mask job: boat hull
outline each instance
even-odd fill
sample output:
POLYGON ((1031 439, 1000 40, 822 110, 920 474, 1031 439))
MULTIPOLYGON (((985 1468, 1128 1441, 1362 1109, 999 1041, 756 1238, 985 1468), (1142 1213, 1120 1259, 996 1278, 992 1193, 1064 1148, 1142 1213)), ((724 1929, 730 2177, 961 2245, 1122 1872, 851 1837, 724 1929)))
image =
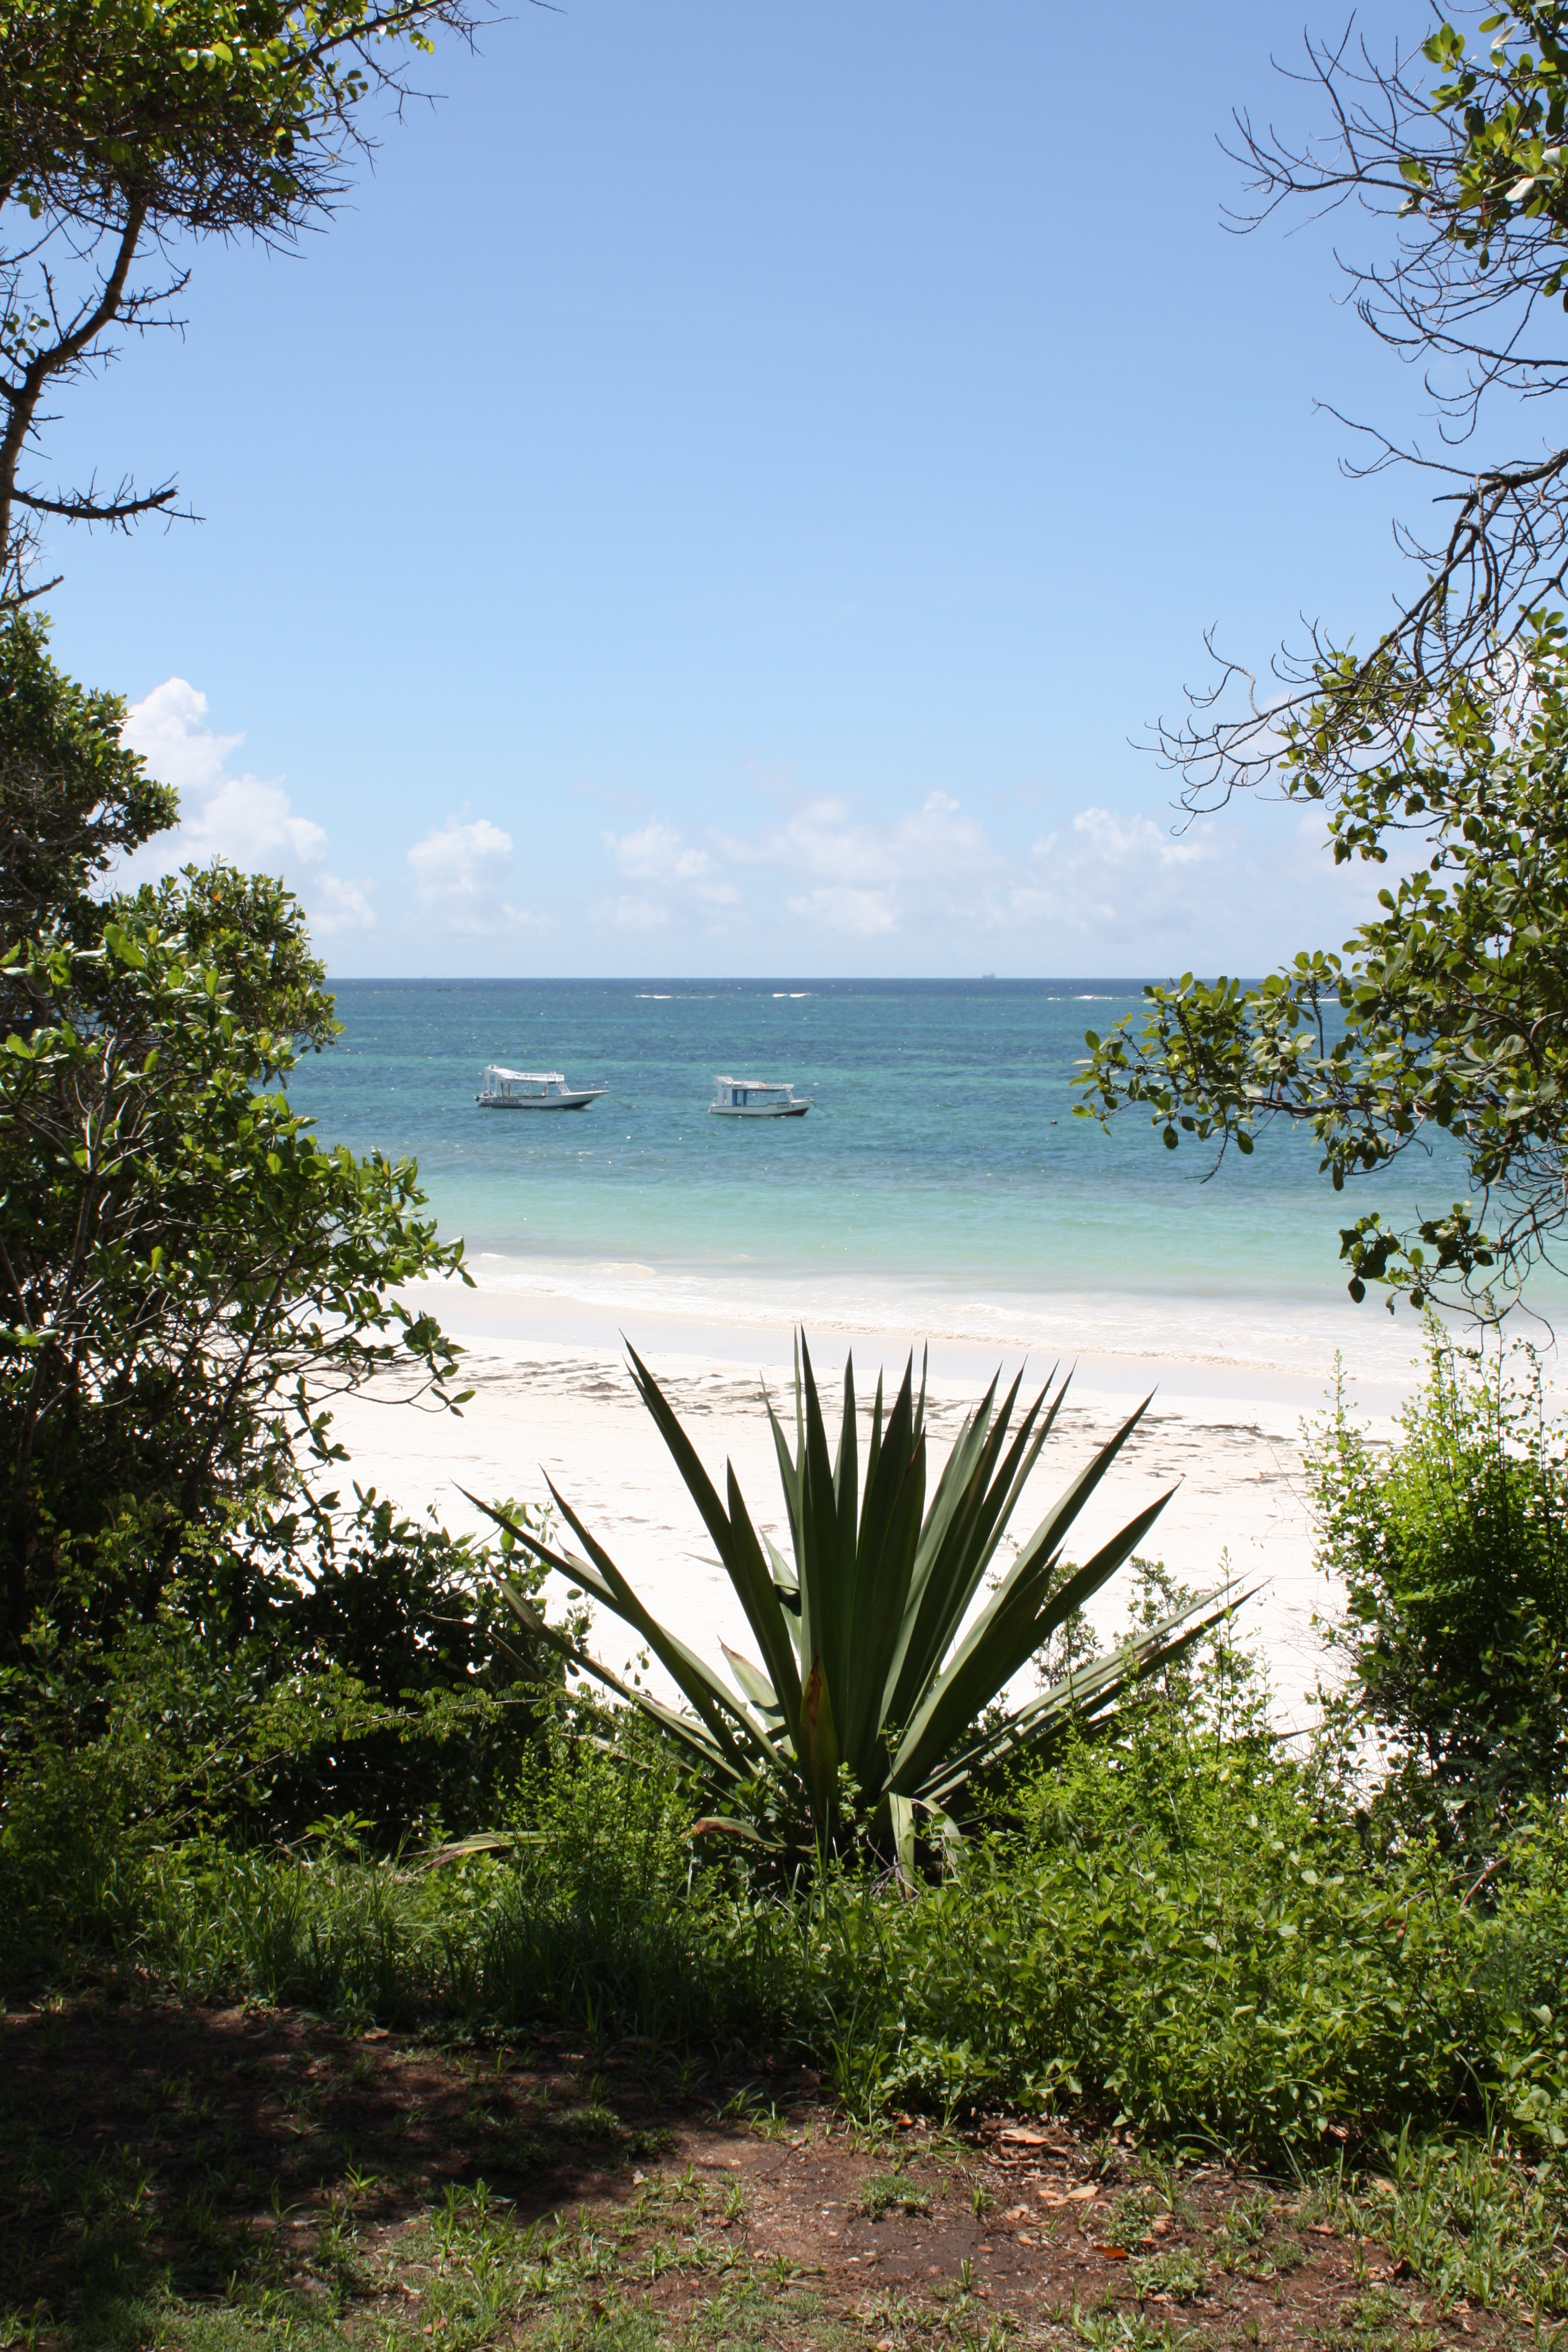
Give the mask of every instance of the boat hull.
POLYGON ((478 1107, 500 1110, 539 1112, 586 1109, 608 1089, 600 1088, 563 1096, 530 1097, 515 1096, 479 1096, 475 1097, 478 1107))
POLYGON ((710 1104, 708 1108, 710 1115, 739 1118, 765 1119, 803 1117, 811 1107, 810 1101, 796 1101, 779 1106, 749 1106, 710 1104))

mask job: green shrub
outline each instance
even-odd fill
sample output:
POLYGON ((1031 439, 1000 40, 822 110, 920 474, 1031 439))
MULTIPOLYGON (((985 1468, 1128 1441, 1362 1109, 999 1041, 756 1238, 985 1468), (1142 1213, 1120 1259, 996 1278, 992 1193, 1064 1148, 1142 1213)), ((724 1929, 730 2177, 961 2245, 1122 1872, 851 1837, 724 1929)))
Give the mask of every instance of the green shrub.
POLYGON ((1568 1761, 1568 1445, 1545 1413, 1539 1362, 1531 1349, 1465 1351, 1432 1325, 1426 1388, 1404 1408, 1399 1441, 1385 1454, 1350 1419, 1342 1384, 1333 1412, 1308 1452, 1308 1465, 1319 1525, 1319 1563, 1344 1589, 1345 1616, 1327 1629, 1351 1673, 1333 1711, 1358 1769, 1367 1769, 1356 1743, 1369 1732, 1386 1750, 1387 1772, 1373 1815, 1384 1834, 1434 1835, 1460 1860, 1481 1864, 1531 1795, 1562 1789, 1568 1761))
MULTIPOLYGON (((202 1545, 146 1622, 132 1612, 100 1636, 68 1637, 38 1620, 20 1666, 0 1671, 0 1826, 23 1821, 57 1789, 91 1787, 92 1835, 131 1838, 154 1821, 163 1842, 208 1830, 245 1842, 294 1842, 324 1820, 344 1821, 382 1852, 494 1826, 564 1684, 556 1654, 521 1633, 496 1591, 492 1548, 395 1515, 373 1491, 339 1519, 242 1522, 217 1546, 202 1545)), ((515 1564, 522 1583, 538 1580, 524 1562, 515 1564)))
POLYGON ((836 2063, 857 2104, 919 2097, 940 2106, 998 2096, 1124 2119, 1160 2138, 1277 2156, 1288 2147, 1310 2151, 1332 2128, 1369 2142, 1387 2128, 1482 2114, 1510 2063, 1538 2087, 1537 2109, 1552 2104, 1558 2059, 1532 2009, 1561 2010, 1568 1969, 1568 1832, 1560 1806, 1541 1806, 1515 1831, 1482 1905, 1431 1843, 1377 1857, 1310 1760, 1296 1764, 1262 1729, 1255 1697, 1225 1654, 1131 1717, 1116 1741, 1084 1744, 1015 1788, 1009 1819, 958 1861, 946 1883, 903 1905, 840 1881, 820 1953, 836 2063))
MULTIPOLYGON (((1131 2125, 1154 2140, 1311 2162, 1315 2150, 1492 2122, 1548 2161, 1564 2113, 1564 2063, 1557 2025, 1568 1969, 1568 1823, 1543 1801, 1510 1834, 1481 1902, 1431 1842, 1378 1855, 1310 1766, 1291 1762, 1201 1675, 1129 1717, 1115 1742, 1079 1744, 1012 1789, 1007 1808, 933 1885, 835 1866, 793 1892, 748 1878, 743 1857, 700 1863, 689 1837, 692 1791, 657 1748, 609 1748, 563 1714, 521 1769, 505 1826, 515 1845, 421 1870, 373 1855, 347 1829, 309 1839, 299 1854, 239 1850, 216 1838, 161 1842, 153 1821, 119 1849, 100 1832, 89 1757, 37 1780, 0 1836, 0 1922, 53 1921, 50 1965, 132 1967, 192 1998, 249 1996, 396 2024, 443 2015, 478 2027, 552 2023, 595 2044, 621 2038, 734 2056, 787 2048, 825 2063, 857 2109, 1006 2100, 1131 2125)), ((1237 2263, 1275 2259, 1237 2239, 1237 2263)))
POLYGON ((1464 2088, 1477 2020, 1469 1985, 1485 1936, 1480 1919, 1460 1910, 1445 1874, 1419 1863, 1370 1872, 1350 1826, 1319 1823, 1300 1775, 1240 1757, 1194 1755, 1175 1731, 1146 1729, 1127 1751, 1086 1748, 1019 1794, 1023 1829, 994 1835, 962 1860, 946 1884, 900 1908, 845 1890, 827 1974, 839 2022, 837 2049, 861 2097, 921 2096, 945 2105, 994 2095, 1110 2111, 1149 2131, 1230 2147, 1311 2142, 1332 2123, 1362 2126, 1384 2114, 1435 2113, 1464 2088))

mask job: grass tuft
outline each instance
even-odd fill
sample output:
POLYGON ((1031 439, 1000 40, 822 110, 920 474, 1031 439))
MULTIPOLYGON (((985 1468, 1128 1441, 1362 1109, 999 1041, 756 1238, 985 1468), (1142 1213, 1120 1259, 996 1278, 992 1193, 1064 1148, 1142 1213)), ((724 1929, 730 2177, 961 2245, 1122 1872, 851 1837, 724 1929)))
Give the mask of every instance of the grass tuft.
POLYGON ((891 2210, 913 2215, 930 2212, 931 2200, 929 2190, 901 2172, 873 2174, 862 2185, 859 2197, 862 2209, 871 2219, 879 2219, 891 2210))

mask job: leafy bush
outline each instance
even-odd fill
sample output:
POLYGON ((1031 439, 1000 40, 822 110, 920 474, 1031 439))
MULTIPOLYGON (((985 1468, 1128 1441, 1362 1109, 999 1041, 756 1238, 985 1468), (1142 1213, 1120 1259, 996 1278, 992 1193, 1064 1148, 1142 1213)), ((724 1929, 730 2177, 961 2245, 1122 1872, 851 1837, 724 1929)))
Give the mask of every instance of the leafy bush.
POLYGON ((820 1959, 838 2075, 858 2105, 917 2097, 942 2106, 996 2096, 1119 2117, 1162 2139, 1258 2153, 1315 2147, 1331 2129, 1368 2142, 1388 2128, 1481 2115, 1514 2071, 1536 2111, 1552 2107, 1560 2058, 1536 2012, 1559 2011, 1568 1986, 1568 1831, 1560 1808, 1539 1806, 1513 1832, 1483 1904, 1430 1841, 1377 1856, 1313 1757, 1296 1763, 1267 1729, 1266 1693, 1224 1641, 1128 1717, 1112 1740, 1083 1741, 1015 1785, 1007 1812, 987 1838, 956 1858, 946 1883, 901 1906, 844 1884, 820 1959))
POLYGON ((8 1875, 19 1889, 0 1935, 35 1953, 112 1948, 136 1916, 142 1876, 153 1856, 202 1843, 297 1844, 326 1834, 363 1853, 394 1853, 493 1827, 515 1802, 520 1775, 563 1695, 560 1663, 549 1646, 529 1643, 499 1599, 489 1549, 429 1524, 400 1519, 372 1493, 344 1520, 244 1528, 172 1585, 150 1623, 129 1615, 107 1639, 44 1646, 0 1677, 0 1888, 8 1875))
POLYGON ((555 2022, 591 2039, 632 2035, 731 2054, 791 2048, 832 2068, 844 2096, 861 2112, 917 2101, 942 2111, 998 2098, 1130 2123, 1163 2142, 1309 2158, 1330 2133, 1361 2145, 1491 2116, 1549 2158, 1563 2079, 1556 2026, 1568 1971, 1568 1834, 1557 1808, 1540 1808, 1513 1832, 1483 1901, 1470 1901, 1434 1844, 1372 1855, 1332 1790, 1257 1729, 1204 1670, 1181 1692, 1144 1702, 1110 1742, 1080 1743, 1014 1785, 1007 1807, 932 1885, 835 1864, 794 1893, 750 1875, 742 1854, 703 1864, 687 1834, 693 1792, 658 1748, 609 1749, 566 1703, 523 1762, 505 1825, 512 1847, 425 1870, 371 1856, 346 1828, 306 1840, 298 1854, 238 1851, 215 1840, 98 1839, 85 1781, 74 1811, 63 1789, 42 1790, 0 1836, 0 1927, 9 1983, 40 1964, 17 1943, 18 1922, 47 1913, 71 1928, 43 1956, 54 1968, 134 1966, 191 1995, 257 1996, 397 2022, 434 2013, 501 2024, 555 2022))
MULTIPOLYGON (((353 1818, 372 1845, 383 1848, 493 1828, 505 1811, 526 1759, 542 1735, 542 1720, 563 1688, 563 1669, 554 1650, 520 1631, 496 1584, 497 1549, 446 1530, 433 1516, 409 1520, 371 1492, 341 1522, 323 1517, 300 1530, 291 1519, 218 1555, 202 1588, 188 1575, 176 1600, 205 1641, 216 1624, 253 1681, 261 1704, 252 1736, 258 1754, 271 1741, 270 1761, 256 1763, 233 1816, 247 1833, 294 1839, 321 1815, 353 1818), (341 1730, 312 1717, 325 1695, 336 1691, 344 1712, 341 1730)), ((502 1554, 509 1576, 531 1591, 542 1580, 525 1560, 502 1554)))
POLYGON ((1433 2113, 1464 2088, 1478 2015, 1468 1987, 1486 1931, 1424 1857, 1394 1872, 1369 1870, 1349 1823, 1319 1821, 1300 1771, 1242 1753, 1195 1753, 1175 1726, 1145 1722, 1138 1737, 1112 1750, 1085 1747, 1017 1793, 1023 1828, 991 1837, 916 1904, 896 1910, 866 1895, 843 1904, 831 1973, 839 2063, 864 2100, 916 2095, 945 2105, 994 2095, 1110 2110, 1156 2134, 1234 2147, 1312 2141, 1332 2123, 1363 2125, 1384 2114, 1433 2113))
POLYGON ((1481 1864, 1531 1795, 1562 1789, 1568 1764, 1568 1440, 1546 1417, 1539 1363, 1531 1350, 1464 1351, 1435 1325, 1429 1328, 1427 1381, 1402 1412, 1400 1439, 1385 1455, 1350 1418, 1342 1382, 1333 1412, 1308 1454, 1322 1568, 1343 1586, 1346 1613, 1328 1630, 1351 1674, 1332 1712, 1353 1760, 1360 1736, 1371 1731, 1385 1748, 1388 1770, 1373 1812, 1384 1834, 1435 1835, 1458 1861, 1481 1864))

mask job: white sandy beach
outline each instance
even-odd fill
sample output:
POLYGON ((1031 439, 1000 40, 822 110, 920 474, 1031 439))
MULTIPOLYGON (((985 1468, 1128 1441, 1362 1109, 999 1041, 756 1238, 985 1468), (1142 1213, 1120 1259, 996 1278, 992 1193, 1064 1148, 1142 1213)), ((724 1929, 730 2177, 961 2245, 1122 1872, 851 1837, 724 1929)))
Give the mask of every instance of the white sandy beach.
MULTIPOLYGON (((783 1541, 776 1466, 759 1394, 764 1377, 780 1404, 788 1393, 790 1320, 697 1315, 637 1269, 531 1269, 480 1260, 477 1290, 447 1289, 431 1304, 468 1351, 465 1377, 477 1391, 458 1419, 383 1395, 349 1400, 336 1416, 356 1477, 411 1509, 431 1505, 454 1528, 483 1524, 460 1491, 542 1502, 552 1478, 659 1616, 695 1647, 753 1646, 702 1525, 626 1371, 623 1329, 661 1380, 716 1479, 731 1458, 754 1516, 783 1541)), ((937 1441, 950 1438, 998 1364, 1038 1383, 1058 1360, 1076 1366, 1068 1404, 1013 1525, 1021 1537, 1089 1453, 1151 1391, 1154 1401, 1081 1524, 1072 1549, 1083 1555, 1166 1486, 1176 1489, 1145 1549, 1188 1584, 1233 1580, 1260 1589, 1246 1612, 1270 1660, 1282 1727, 1301 1723, 1321 1654, 1310 1619, 1332 1599, 1312 1563, 1312 1531, 1300 1459, 1302 1418, 1322 1412, 1337 1344, 1367 1372, 1350 1390, 1374 1431, 1387 1434, 1399 1402, 1420 1372, 1415 1319, 1337 1308, 1247 1318, 1206 1304, 1085 1297, 1035 1307, 1034 1345, 1005 1349, 979 1336, 996 1320, 1016 1328, 1030 1315, 1027 1301, 971 1301, 967 1317, 950 1303, 921 1320, 976 1333, 932 1342, 930 1422, 937 1441)), ((868 1405, 879 1366, 895 1381, 920 1329, 825 1328, 814 1318, 808 1330, 822 1389, 837 1391, 847 1345, 853 1345, 860 1402, 868 1405)), ((617 1667, 626 1658, 631 1637, 612 1620, 601 1628, 602 1654, 617 1667)), ((1113 1584, 1096 1613, 1105 1626, 1119 1623, 1123 1607, 1113 1584)))

